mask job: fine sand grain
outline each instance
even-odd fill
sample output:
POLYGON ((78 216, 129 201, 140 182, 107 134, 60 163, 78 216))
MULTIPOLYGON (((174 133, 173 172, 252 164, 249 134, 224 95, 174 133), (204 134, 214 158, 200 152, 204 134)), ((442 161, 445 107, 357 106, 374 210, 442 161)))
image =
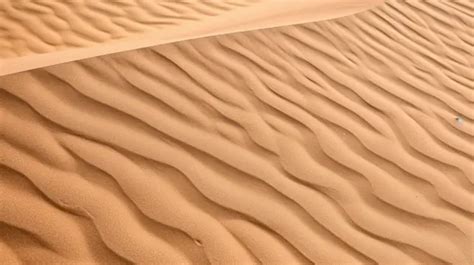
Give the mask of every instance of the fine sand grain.
POLYGON ((312 264, 329 265, 380 264, 397 265, 474 264, 474 179, 473 158, 474 118, 472 1, 391 1, 368 11, 331 20, 184 41, 62 64, 0 77, 0 255, 2 264, 268 264, 312 264))

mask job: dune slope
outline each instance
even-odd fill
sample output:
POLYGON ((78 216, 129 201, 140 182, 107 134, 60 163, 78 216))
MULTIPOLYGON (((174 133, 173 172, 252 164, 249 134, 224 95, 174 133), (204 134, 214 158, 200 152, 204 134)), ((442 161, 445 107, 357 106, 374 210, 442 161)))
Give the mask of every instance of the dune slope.
POLYGON ((207 36, 310 22, 349 15, 369 9, 383 2, 382 0, 294 0, 290 1, 270 0, 118 0, 45 1, 29 0, 0 0, 0 76, 66 62, 161 44, 207 36))
POLYGON ((473 105, 472 47, 473 41, 470 2, 392 1, 366 12, 333 20, 191 40, 68 63, 0 77, 0 207, 0 254, 10 264, 38 261, 48 264, 52 262, 126 264, 472 264, 474 236, 473 105))

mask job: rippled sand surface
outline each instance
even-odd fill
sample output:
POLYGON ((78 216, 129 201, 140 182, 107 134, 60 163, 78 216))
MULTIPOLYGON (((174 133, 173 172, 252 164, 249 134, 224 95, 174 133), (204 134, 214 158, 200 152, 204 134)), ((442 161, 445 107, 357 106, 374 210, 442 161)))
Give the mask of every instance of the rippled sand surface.
POLYGON ((0 264, 319 264, 323 265, 383 264, 394 265, 417 264, 474 264, 474 165, 473 160, 474 114, 472 1, 390 1, 366 11, 334 19, 188 40, 65 63, 0 77, 0 264))
POLYGON ((47 66, 119 52, 197 38, 253 30, 331 19, 360 12, 381 4, 384 0, 210 0, 0 0, 0 76, 47 66))

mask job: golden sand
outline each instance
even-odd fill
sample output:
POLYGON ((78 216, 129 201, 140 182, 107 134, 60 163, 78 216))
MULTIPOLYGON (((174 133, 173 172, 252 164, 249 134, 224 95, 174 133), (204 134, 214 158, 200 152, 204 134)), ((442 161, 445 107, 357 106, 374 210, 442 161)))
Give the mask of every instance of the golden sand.
MULTIPOLYGON (((474 114, 472 1, 390 1, 366 11, 327 20, 192 39, 44 67, 0 77, 0 264, 7 264, 282 264, 309 264, 328 265, 381 264, 396 265, 419 264, 473 264, 474 222, 474 175, 473 162, 474 114)), ((15 59, 38 56, 35 52, 54 53, 55 45, 51 50, 4 50, 15 59)), ((210 4, 209 9, 233 12, 222 8, 233 2, 236 9, 249 7, 235 1, 223 1, 221 9, 210 4)), ((95 46, 108 45, 107 41, 90 44, 95 46)), ((76 49, 68 46, 62 51, 71 52, 76 49)), ((245 1, 250 5, 265 1, 245 1)))

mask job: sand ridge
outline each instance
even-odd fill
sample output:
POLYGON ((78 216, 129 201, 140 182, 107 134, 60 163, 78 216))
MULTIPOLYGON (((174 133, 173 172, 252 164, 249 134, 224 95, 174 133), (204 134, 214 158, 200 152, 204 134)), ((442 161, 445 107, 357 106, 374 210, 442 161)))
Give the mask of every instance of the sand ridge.
POLYGON ((0 7, 0 76, 66 62, 162 44, 202 37, 310 22, 345 16, 366 10, 382 3, 382 0, 319 0, 315 1, 299 0, 286 1, 276 0, 162 0, 154 1, 137 0, 113 1, 103 0, 65 1, 55 0, 47 1, 25 0, 27 1, 0 0, 0 7))
POLYGON ((12 265, 40 259, 46 263, 69 261, 73 263, 214 264, 472 264, 474 236, 473 103, 472 50, 473 40, 469 2, 391 1, 365 12, 332 20, 197 39, 67 63, 0 77, 0 180, 1 184, 0 233, 0 242, 0 255, 7 257, 12 265))
POLYGON ((125 38, 131 35, 152 30, 157 30, 176 25, 182 26, 187 23, 203 19, 207 16, 215 16, 226 11, 245 6, 257 2, 256 0, 250 1, 191 1, 106 1, 102 0, 90 1, 22 1, 2 0, 0 4, 0 12, 2 21, 2 49, 0 49, 0 57, 5 58, 23 56, 38 53, 45 53, 69 48, 90 46, 116 39, 125 38))

